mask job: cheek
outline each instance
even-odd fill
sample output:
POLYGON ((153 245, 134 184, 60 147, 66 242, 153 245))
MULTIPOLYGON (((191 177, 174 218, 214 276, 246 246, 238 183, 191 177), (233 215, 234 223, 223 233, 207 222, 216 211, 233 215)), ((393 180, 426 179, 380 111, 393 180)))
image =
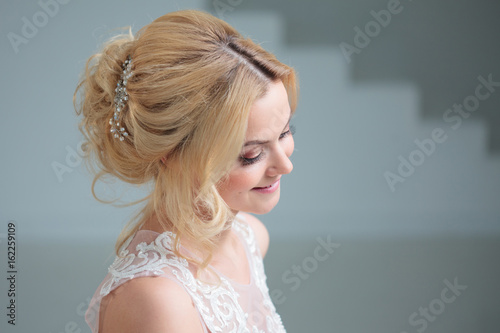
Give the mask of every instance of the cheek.
POLYGON ((249 172, 250 170, 233 171, 229 176, 225 183, 221 186, 219 191, 222 196, 229 195, 233 196, 238 194, 249 190, 257 185, 258 181, 255 176, 255 173, 249 172))

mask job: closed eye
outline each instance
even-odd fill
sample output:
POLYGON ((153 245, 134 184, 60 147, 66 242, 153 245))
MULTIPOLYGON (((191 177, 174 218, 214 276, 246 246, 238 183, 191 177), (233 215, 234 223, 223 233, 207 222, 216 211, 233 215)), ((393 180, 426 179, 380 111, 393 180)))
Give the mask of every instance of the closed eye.
POLYGON ((279 140, 280 139, 282 139, 291 134, 291 135, 295 134, 295 126, 291 125, 290 125, 288 130, 280 134, 279 140))
POLYGON ((244 166, 253 164, 259 161, 263 156, 262 157, 263 153, 262 151, 258 156, 251 158, 247 158, 243 156, 240 156, 240 160, 242 165, 244 166))
MULTIPOLYGON (((243 155, 239 157, 242 166, 245 166, 253 164, 257 162, 262 159, 265 155, 263 149, 257 156, 253 157, 247 157, 243 156, 243 155)), ((280 140, 281 140, 287 137, 287 136, 295 134, 295 126, 291 125, 290 125, 288 130, 280 134, 279 139, 280 140)))

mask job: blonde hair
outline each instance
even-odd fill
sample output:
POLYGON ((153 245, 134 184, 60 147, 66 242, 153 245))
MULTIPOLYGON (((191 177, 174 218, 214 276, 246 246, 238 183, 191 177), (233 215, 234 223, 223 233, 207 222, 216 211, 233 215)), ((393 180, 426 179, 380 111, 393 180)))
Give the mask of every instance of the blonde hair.
POLYGON ((131 184, 153 184, 152 192, 143 200, 147 203, 121 232, 115 247, 117 254, 124 243, 150 218, 156 218, 164 230, 175 231, 174 253, 198 265, 199 269, 206 268, 210 262, 220 233, 229 228, 234 215, 216 190, 216 184, 225 177, 238 158, 243 145, 250 108, 255 101, 266 94, 269 84, 280 80, 286 88, 293 113, 297 100, 297 85, 294 70, 278 61, 275 57, 250 40, 243 37, 227 23, 207 13, 195 10, 183 10, 164 15, 141 29, 134 38, 131 32, 118 36, 104 45, 102 52, 94 55, 88 60, 82 78, 75 91, 74 101, 77 114, 84 116, 79 126, 86 140, 86 150, 95 174, 91 190, 96 200, 95 185, 102 177, 113 176, 131 184), (127 84, 128 98, 127 106, 121 113, 121 123, 130 135, 123 141, 115 139, 110 132, 109 120, 112 116, 115 88, 122 71, 121 66, 129 54, 133 58, 132 75, 127 84), (178 251, 179 240, 184 234, 196 240, 198 249, 206 254, 202 262, 184 256, 178 251))

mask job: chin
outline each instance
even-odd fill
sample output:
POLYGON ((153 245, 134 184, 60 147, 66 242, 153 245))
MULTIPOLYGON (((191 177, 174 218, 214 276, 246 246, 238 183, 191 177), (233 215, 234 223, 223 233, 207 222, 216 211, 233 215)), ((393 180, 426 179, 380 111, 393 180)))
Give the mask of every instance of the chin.
POLYGON ((248 207, 251 208, 245 212, 247 212, 259 215, 261 215, 269 213, 277 204, 279 200, 279 195, 278 198, 269 201, 264 204, 258 205, 253 205, 252 207, 248 207))
POLYGON ((268 213, 275 207, 270 207, 272 208, 265 209, 261 208, 255 209, 250 209, 246 211, 246 212, 258 215, 263 215, 268 213))

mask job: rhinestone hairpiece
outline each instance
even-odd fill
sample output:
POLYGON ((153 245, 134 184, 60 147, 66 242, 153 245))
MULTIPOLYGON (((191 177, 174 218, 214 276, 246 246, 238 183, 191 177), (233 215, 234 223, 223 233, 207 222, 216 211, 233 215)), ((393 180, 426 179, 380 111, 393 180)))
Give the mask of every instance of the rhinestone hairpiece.
POLYGON ((113 136, 121 141, 123 141, 129 134, 124 127, 120 125, 120 114, 122 110, 123 110, 128 99, 128 95, 126 87, 128 80, 132 75, 131 66, 132 68, 132 60, 130 54, 125 61, 122 66, 123 71, 118 82, 115 90, 116 94, 114 100, 114 107, 115 109, 113 117, 108 121, 111 126, 110 132, 114 135, 113 136))

